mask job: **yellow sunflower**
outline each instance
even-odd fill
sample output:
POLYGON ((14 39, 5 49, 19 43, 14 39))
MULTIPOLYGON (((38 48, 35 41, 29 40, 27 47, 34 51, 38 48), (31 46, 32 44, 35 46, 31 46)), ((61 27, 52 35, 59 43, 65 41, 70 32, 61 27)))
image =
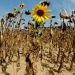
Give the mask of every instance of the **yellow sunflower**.
POLYGON ((32 17, 38 22, 42 22, 43 20, 43 23, 45 19, 47 19, 51 18, 51 16, 49 16, 49 12, 50 14, 51 10, 47 10, 47 6, 41 5, 42 4, 37 4, 37 6, 36 4, 34 8, 31 9, 33 10, 31 14, 32 17))
POLYGON ((20 6, 20 8, 23 8, 25 6, 24 3, 21 3, 20 6))

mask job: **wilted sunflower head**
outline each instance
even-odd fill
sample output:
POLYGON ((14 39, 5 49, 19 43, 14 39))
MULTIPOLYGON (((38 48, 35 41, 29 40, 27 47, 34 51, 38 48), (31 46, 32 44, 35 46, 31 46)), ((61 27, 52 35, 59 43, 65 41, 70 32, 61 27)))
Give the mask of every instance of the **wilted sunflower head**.
POLYGON ((23 8, 25 6, 24 3, 21 3, 20 6, 20 8, 23 8))
POLYGON ((47 6, 41 5, 42 4, 37 4, 37 6, 36 4, 34 8, 31 9, 33 10, 31 14, 32 18, 33 18, 38 22, 42 22, 43 20, 43 23, 45 19, 49 19, 51 16, 48 14, 52 11, 51 10, 47 10, 47 6))

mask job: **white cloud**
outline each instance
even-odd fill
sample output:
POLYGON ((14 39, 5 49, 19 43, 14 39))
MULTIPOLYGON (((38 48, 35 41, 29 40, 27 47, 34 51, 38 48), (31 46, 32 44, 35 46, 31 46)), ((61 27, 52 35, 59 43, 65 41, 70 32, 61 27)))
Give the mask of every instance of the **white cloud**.
POLYGON ((71 0, 71 2, 75 3, 75 0, 71 0))
MULTIPOLYGON (((68 0, 64 0, 62 4, 56 3, 55 2, 53 6, 58 9, 61 10, 63 7, 70 15, 72 11, 73 10, 71 4, 68 3, 68 0)), ((75 3, 75 0, 73 0, 74 1, 75 3)))
POLYGON ((58 3, 54 3, 54 5, 53 6, 58 9, 62 8, 60 7, 62 6, 58 3))
POLYGON ((66 0, 63 2, 63 6, 69 14, 72 14, 72 9, 73 11, 71 4, 68 4, 68 0, 66 0), (65 3, 65 1, 66 1, 66 2, 65 3))

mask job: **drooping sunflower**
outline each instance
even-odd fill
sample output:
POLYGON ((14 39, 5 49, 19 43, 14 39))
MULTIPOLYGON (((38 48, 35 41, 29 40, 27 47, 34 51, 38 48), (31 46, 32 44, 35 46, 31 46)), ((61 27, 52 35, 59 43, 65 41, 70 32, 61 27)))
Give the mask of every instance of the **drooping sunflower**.
POLYGON ((32 18, 33 18, 38 22, 44 22, 46 18, 47 19, 51 18, 51 16, 49 15, 51 11, 52 10, 47 10, 47 6, 41 5, 42 4, 37 4, 37 6, 36 4, 34 8, 31 9, 33 10, 31 14, 32 18))
POLYGON ((22 8, 25 6, 24 3, 22 3, 19 5, 21 9, 22 8))

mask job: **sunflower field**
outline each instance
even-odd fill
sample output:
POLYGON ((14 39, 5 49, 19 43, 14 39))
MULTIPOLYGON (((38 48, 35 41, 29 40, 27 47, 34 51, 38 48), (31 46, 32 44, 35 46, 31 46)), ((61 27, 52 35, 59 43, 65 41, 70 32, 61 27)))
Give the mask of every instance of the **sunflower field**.
POLYGON ((0 21, 0 75, 67 75, 65 74, 71 75, 75 75, 75 26, 73 28, 73 26, 69 26, 65 24, 64 19, 70 19, 69 20, 69 25, 71 21, 72 22, 75 24, 73 17, 74 12, 71 16, 60 13, 60 17, 61 19, 62 17, 63 21, 61 24, 61 26, 55 26, 59 24, 56 22, 54 22, 55 27, 52 26, 52 18, 56 18, 56 16, 51 14, 52 8, 51 10, 47 8, 50 6, 50 2, 48 1, 44 1, 44 2, 36 4, 32 9, 32 12, 31 12, 28 10, 21 9, 26 5, 23 3, 19 4, 17 8, 14 8, 12 12, 7 12, 5 13, 0 21), (31 16, 32 20, 33 21, 28 21, 28 25, 21 29, 21 26, 25 24, 25 20, 23 17, 24 14, 27 15, 31 16), (50 21, 49 27, 44 27, 44 24, 45 26, 47 20, 51 20, 50 21))

